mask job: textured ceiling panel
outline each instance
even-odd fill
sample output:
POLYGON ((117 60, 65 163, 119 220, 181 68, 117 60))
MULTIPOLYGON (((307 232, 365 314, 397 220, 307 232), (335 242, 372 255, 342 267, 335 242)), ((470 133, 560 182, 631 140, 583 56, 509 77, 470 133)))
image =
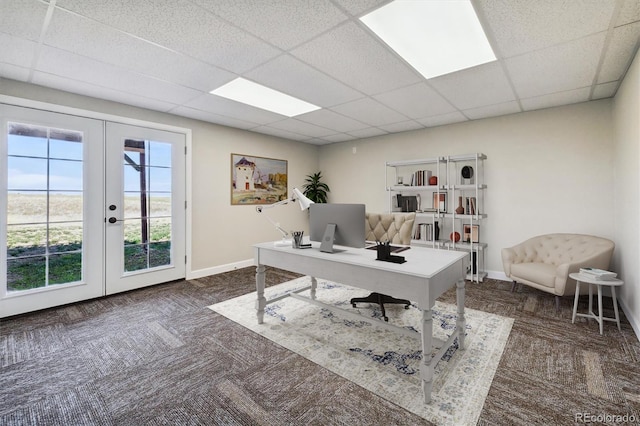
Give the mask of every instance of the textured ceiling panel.
POLYGON ((486 106, 464 110, 463 112, 468 118, 473 119, 479 119, 492 117, 516 113, 521 112, 520 106, 517 102, 513 101, 504 103, 486 106))
POLYGON ((330 110, 325 109, 322 109, 298 116, 296 118, 303 121, 323 127, 332 129, 339 132, 347 132, 366 128, 368 125, 353 119, 349 118, 330 110))
POLYGON ((516 91, 523 98, 532 97, 590 86, 594 80, 605 36, 604 32, 595 35, 549 48, 511 58, 505 61, 516 91))
POLYGON ((282 55, 245 74, 246 78, 319 106, 328 107, 343 103, 363 97, 363 94, 336 80, 289 55, 282 55))
POLYGON ((515 95, 503 70, 501 65, 497 62, 492 62, 480 66, 435 78, 431 80, 431 84, 446 98, 455 106, 460 109, 468 109, 515 100, 515 95))
POLYGON ((0 58, 0 63, 10 64, 27 68, 31 66, 35 52, 37 47, 36 43, 29 40, 16 37, 6 34, 0 33, 0 46, 2 46, 0 58))
POLYGON ((210 0, 194 0, 195 3, 215 14, 260 38, 282 49, 287 50, 305 42, 346 20, 348 16, 328 0, 298 0, 294 1, 270 0, 259 0, 260 7, 256 8, 256 0, 218 0, 214 2, 210 0))
POLYGON ((396 56, 369 35, 365 30, 353 23, 347 23, 292 51, 293 55, 358 90, 368 95, 372 95, 384 92, 418 82, 420 79, 415 71, 396 58, 396 56))
POLYGON ((532 98, 526 98, 521 100, 521 104, 524 110, 532 110, 546 108, 550 106, 557 106, 587 101, 590 93, 590 87, 586 87, 581 89, 572 90, 564 92, 559 92, 532 98))
POLYGON ((0 31, 4 33, 17 36, 33 41, 38 41, 40 36, 47 11, 49 6, 37 0, 0 0, 0 6, 1 10, 0 17, 0 31))
POLYGON ((410 118, 416 119, 453 112, 455 109, 451 104, 425 83, 419 83, 413 85, 374 96, 375 99, 410 118))
POLYGON ((0 78, 29 82, 84 95, 318 145, 461 122, 615 96, 640 43, 640 0, 472 0, 499 60, 427 81, 358 20, 390 0, 107 0, 0 0, 0 78), (240 76, 323 107, 294 119, 209 94, 208 92, 240 76))
POLYGON ((59 11, 54 14, 47 35, 46 44, 120 67, 142 73, 191 88, 209 91, 233 79, 235 74, 215 68, 205 63, 145 41, 109 27, 71 13, 59 11))
POLYGON ((500 54, 506 58, 573 40, 598 32, 607 31, 614 9, 616 0, 478 0, 481 10, 495 37, 500 54))
POLYGON ((409 118, 397 112, 370 98, 365 98, 331 108, 333 111, 370 125, 375 126, 400 122, 409 118))
POLYGON ((602 83, 620 80, 630 64, 630 60, 628 52, 635 50, 637 42, 640 37, 640 21, 636 23, 618 27, 613 30, 612 38, 610 42, 611 47, 607 51, 598 78, 598 83, 602 83))

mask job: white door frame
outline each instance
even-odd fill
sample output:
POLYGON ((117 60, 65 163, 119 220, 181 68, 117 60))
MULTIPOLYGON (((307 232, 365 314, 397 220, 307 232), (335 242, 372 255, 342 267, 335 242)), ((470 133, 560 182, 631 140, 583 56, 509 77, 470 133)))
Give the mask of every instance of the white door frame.
POLYGON ((111 114, 87 110, 63 105, 51 104, 51 103, 0 94, 0 104, 29 108, 50 112, 73 115, 83 118, 87 118, 145 127, 185 134, 186 155, 185 162, 185 183, 186 199, 185 222, 185 251, 187 258, 186 263, 185 278, 188 279, 194 278, 192 270, 192 177, 189 172, 192 168, 192 129, 161 123, 120 116, 111 114))

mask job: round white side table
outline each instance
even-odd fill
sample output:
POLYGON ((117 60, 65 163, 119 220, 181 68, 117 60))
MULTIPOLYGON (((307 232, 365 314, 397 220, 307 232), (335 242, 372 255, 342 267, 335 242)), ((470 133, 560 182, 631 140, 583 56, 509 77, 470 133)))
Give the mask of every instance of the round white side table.
POLYGON ((616 287, 623 285, 623 281, 618 279, 602 280, 597 280, 579 273, 572 273, 568 276, 576 281, 576 289, 573 310, 572 323, 574 323, 577 316, 595 319, 599 324, 600 335, 603 335, 603 321, 615 321, 619 331, 621 330, 618 309, 616 294, 616 287), (602 286, 606 286, 611 288, 615 318, 611 318, 603 317, 602 306, 602 286), (581 283, 589 284, 589 301, 588 314, 577 313, 577 309, 581 283), (592 289, 593 285, 597 286, 598 308, 598 315, 593 314, 592 305, 593 296, 592 289))

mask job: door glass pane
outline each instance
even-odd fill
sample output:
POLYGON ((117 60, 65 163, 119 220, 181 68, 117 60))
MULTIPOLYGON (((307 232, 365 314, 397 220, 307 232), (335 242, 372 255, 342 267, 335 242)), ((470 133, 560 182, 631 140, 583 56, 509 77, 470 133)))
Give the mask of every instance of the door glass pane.
POLYGON ((39 223, 46 222, 47 216, 47 193, 36 191, 28 192, 8 191, 8 200, 7 223, 12 224, 39 223))
POLYGON ((125 139, 123 161, 124 195, 124 265, 127 272, 142 270, 171 264, 171 175, 171 143, 125 139))
POLYGON ((9 123, 7 161, 8 166, 7 209, 7 291, 12 292, 82 281, 83 205, 83 133, 73 130, 59 129, 20 123, 9 123))
POLYGON ((49 189, 53 191, 81 191, 83 187, 83 166, 82 161, 72 160, 49 160, 49 189))

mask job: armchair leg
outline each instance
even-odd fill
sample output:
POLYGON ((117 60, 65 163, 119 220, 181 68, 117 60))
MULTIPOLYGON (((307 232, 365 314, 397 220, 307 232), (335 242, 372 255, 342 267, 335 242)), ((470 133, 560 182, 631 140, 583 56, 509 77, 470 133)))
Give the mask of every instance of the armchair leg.
POLYGON ((513 281, 512 284, 511 288, 511 292, 514 292, 515 290, 516 285, 516 281, 513 281))
POLYGON ((560 296, 555 295, 557 296, 555 296, 556 309, 557 313, 560 309, 560 296))

